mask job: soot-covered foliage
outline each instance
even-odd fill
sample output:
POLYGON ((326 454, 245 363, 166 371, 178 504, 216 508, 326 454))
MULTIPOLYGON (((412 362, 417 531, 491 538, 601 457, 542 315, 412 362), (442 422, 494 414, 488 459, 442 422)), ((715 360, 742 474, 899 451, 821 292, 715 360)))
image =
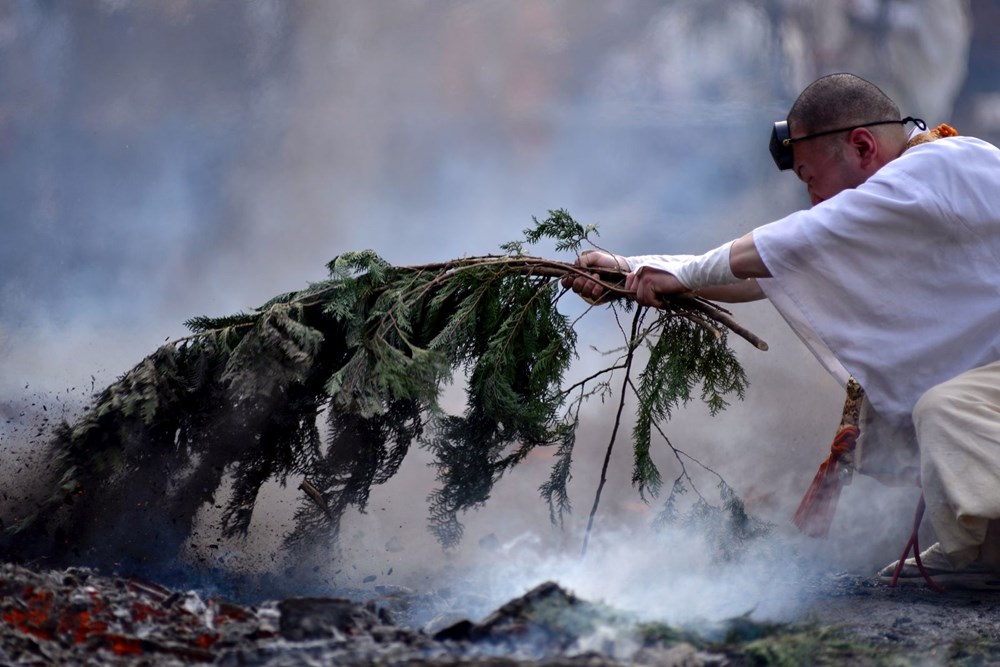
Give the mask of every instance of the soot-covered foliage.
MULTIPOLYGON (((611 299, 597 311, 634 312, 634 334, 602 370, 582 379, 567 379, 578 353, 576 323, 557 307, 564 291, 558 278, 579 270, 571 264, 527 255, 526 246, 554 240, 557 250, 575 255, 597 233, 562 211, 552 211, 519 241, 501 246, 504 253, 412 267, 394 267, 372 251, 344 253, 328 263, 329 277, 303 290, 281 295, 248 312, 220 318, 198 317, 186 323, 193 334, 162 346, 96 396, 92 407, 74 423, 63 423, 50 443, 55 492, 12 527, 13 542, 22 546, 43 544, 117 558, 173 558, 189 534, 197 511, 207 503, 219 503, 226 535, 246 534, 260 490, 269 480, 300 485, 305 492, 287 543, 327 547, 336 539, 344 513, 351 507, 364 511, 372 488, 393 478, 411 447, 424 446, 433 454, 439 485, 428 496, 430 528, 446 547, 462 539, 461 513, 486 503, 497 480, 538 447, 555 450, 551 478, 539 489, 556 522, 571 506, 568 491, 580 412, 589 399, 612 393, 611 381, 643 347, 648 351, 644 371, 621 384, 637 397, 633 482, 642 493, 657 494, 661 476, 650 454, 654 435, 677 407, 697 396, 714 411, 724 408, 727 396, 742 396, 748 381, 727 344, 727 327, 740 331, 724 311, 700 299, 679 296, 655 310, 636 309, 627 300, 611 299), (466 401, 462 414, 446 414, 438 403, 442 387, 457 378, 464 382, 466 401), (127 539, 116 540, 105 528, 108 521, 130 526, 127 539)), ((620 293, 621 273, 602 274, 613 293, 620 293)))

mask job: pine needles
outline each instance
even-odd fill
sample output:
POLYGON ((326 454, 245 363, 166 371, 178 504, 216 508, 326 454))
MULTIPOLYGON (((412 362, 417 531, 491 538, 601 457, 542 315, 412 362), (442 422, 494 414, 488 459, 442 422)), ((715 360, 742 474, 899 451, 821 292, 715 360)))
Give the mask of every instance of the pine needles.
MULTIPOLYGON (((590 398, 608 396, 615 373, 623 376, 617 385, 637 398, 633 482, 642 494, 656 495, 662 482, 652 458, 652 431, 697 394, 714 412, 725 407, 727 395, 742 396, 748 382, 727 344, 727 330, 765 346, 715 305, 686 296, 668 300, 660 311, 634 310, 626 300, 609 307, 634 311, 634 326, 621 355, 593 376, 568 384, 564 381, 577 355, 575 323, 557 308, 564 293, 557 279, 578 269, 571 264, 526 255, 525 246, 552 239, 558 250, 575 253, 596 234, 563 211, 553 211, 517 241, 501 246, 505 253, 413 267, 394 267, 371 251, 344 253, 329 263, 329 278, 300 291, 281 295, 253 311, 220 318, 196 317, 187 323, 193 335, 164 345, 98 395, 93 405, 75 424, 63 424, 52 441, 52 460, 59 482, 49 500, 14 526, 23 544, 37 544, 39 534, 97 557, 171 559, 189 535, 197 509, 214 501, 225 478, 232 478, 232 490, 221 516, 224 533, 236 536, 247 532, 258 495, 265 482, 294 480, 305 491, 288 544, 328 548, 347 509, 365 510, 372 488, 392 478, 415 443, 432 451, 439 485, 429 496, 429 527, 444 546, 454 546, 462 537, 461 513, 486 503, 497 481, 538 447, 555 449, 551 478, 539 489, 555 522, 571 507, 568 491, 580 412, 590 398), (466 404, 461 415, 445 414, 438 402, 442 387, 460 373, 466 384, 466 404), (127 540, 114 541, 101 525, 110 520, 134 525, 127 540), (638 350, 648 348, 646 366, 636 379, 629 372, 638 350)), ((620 295, 622 275, 611 271, 601 278, 620 295)))

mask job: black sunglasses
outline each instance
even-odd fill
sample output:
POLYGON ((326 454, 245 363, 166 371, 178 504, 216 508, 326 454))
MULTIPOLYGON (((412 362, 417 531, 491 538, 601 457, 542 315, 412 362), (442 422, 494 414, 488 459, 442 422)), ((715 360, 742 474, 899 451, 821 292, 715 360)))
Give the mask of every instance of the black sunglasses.
POLYGON ((907 117, 901 120, 889 120, 872 122, 819 132, 791 139, 787 121, 779 121, 774 123, 769 146, 770 152, 779 170, 787 170, 793 167, 793 144, 805 140, 870 126, 889 124, 905 124, 912 121, 918 129, 923 131, 927 129, 926 123, 922 119, 911 117, 907 117))

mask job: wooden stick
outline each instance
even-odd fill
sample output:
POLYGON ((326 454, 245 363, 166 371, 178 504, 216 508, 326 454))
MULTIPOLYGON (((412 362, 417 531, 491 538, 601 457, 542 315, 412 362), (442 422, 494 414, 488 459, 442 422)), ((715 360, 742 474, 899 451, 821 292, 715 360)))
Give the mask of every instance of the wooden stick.
POLYGON ((307 480, 303 479, 298 488, 306 493, 310 498, 324 513, 328 520, 333 520, 333 516, 329 506, 318 489, 307 480))
POLYGON ((769 349, 767 343, 741 325, 725 311, 711 303, 689 295, 681 294, 666 298, 678 300, 692 309, 697 310, 726 327, 755 346, 759 350, 765 351, 769 349))

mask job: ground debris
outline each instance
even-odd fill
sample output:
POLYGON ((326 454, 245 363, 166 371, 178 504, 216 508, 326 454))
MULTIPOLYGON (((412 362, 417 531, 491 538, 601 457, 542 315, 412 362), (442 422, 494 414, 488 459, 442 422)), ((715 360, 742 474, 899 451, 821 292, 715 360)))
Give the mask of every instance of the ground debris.
POLYGON ((103 577, 88 569, 76 568, 60 571, 35 571, 14 564, 1 564, 0 569, 0 617, 6 664, 23 665, 48 663, 68 665, 98 660, 108 664, 133 664, 140 656, 147 664, 153 655, 159 664, 211 662, 219 650, 249 639, 259 639, 275 634, 266 623, 262 623, 253 609, 222 601, 201 602, 196 593, 177 594, 155 584, 131 579, 103 577))
POLYGON ((781 623, 755 620, 748 615, 717 622, 671 626, 579 598, 552 581, 544 583, 475 620, 460 617, 458 608, 441 609, 435 622, 409 628, 407 611, 428 595, 400 587, 384 588, 366 601, 349 597, 292 597, 250 605, 218 599, 194 590, 172 590, 151 581, 102 574, 88 568, 44 570, 0 562, 0 664, 14 666, 103 664, 127 667, 213 664, 234 667, 289 667, 308 664, 432 667, 479 665, 489 666, 604 667, 630 665, 666 667, 716 667, 750 665, 995 665, 1000 653, 995 629, 1000 607, 991 600, 972 594, 926 595, 920 591, 902 592, 871 583, 845 580, 816 598, 819 614, 807 623, 781 623))

